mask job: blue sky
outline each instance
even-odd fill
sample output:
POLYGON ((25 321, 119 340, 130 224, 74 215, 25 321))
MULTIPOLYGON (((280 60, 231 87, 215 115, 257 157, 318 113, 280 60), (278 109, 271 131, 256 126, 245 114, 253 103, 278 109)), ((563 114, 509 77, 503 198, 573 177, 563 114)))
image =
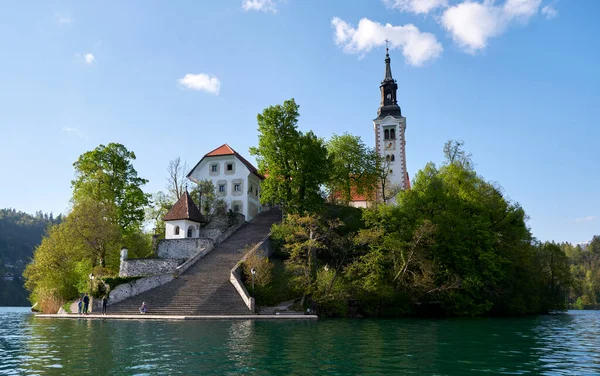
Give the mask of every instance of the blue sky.
POLYGON ((384 74, 384 39, 390 39, 393 76, 398 80, 400 105, 407 120, 407 166, 411 177, 429 161, 442 162, 442 146, 448 139, 464 139, 466 149, 471 152, 479 174, 501 185, 508 197, 524 206, 534 235, 541 240, 580 242, 600 233, 599 128, 595 112, 600 106, 600 43, 599 2, 595 0, 476 0, 358 0, 354 1, 284 0, 171 1, 167 2, 132 1, 123 2, 85 1, 4 2, 0 19, 0 206, 31 212, 67 212, 71 194, 72 164, 79 155, 100 145, 118 141, 138 155, 134 165, 140 176, 150 180, 145 189, 148 193, 164 189, 169 161, 179 156, 191 167, 207 152, 226 142, 253 162, 247 149, 257 144, 256 115, 266 107, 293 97, 301 107, 299 127, 325 138, 346 132, 361 136, 366 143, 374 144, 372 125, 379 102, 379 84, 384 74))

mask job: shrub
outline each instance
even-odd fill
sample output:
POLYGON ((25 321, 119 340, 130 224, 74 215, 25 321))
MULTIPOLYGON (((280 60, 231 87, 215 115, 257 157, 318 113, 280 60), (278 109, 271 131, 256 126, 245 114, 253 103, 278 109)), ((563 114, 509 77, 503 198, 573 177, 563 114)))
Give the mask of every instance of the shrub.
POLYGON ((109 289, 110 290, 119 285, 131 282, 141 278, 143 278, 139 276, 131 277, 120 277, 116 276, 118 277, 106 277, 101 279, 101 281, 105 283, 104 284, 108 285, 109 289))

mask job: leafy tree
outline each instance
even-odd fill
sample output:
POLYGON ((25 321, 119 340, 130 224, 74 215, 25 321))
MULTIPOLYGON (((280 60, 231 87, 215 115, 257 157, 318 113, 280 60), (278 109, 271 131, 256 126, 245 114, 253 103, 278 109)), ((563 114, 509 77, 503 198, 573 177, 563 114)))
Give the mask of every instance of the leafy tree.
POLYGON ((362 314, 373 315, 425 314, 461 316, 539 313, 565 308, 566 293, 570 283, 570 272, 565 253, 557 245, 537 243, 528 230, 524 209, 504 197, 500 188, 484 179, 474 171, 470 156, 459 148, 447 149, 453 152, 440 168, 431 163, 418 172, 411 190, 402 191, 397 197, 398 206, 381 205, 364 211, 364 227, 354 237, 348 253, 336 252, 343 243, 335 226, 329 226, 316 216, 299 217, 290 215, 282 225, 273 228, 275 246, 283 239, 283 248, 288 256, 286 266, 297 289, 332 314, 342 314, 345 299, 351 299, 362 314))
POLYGON ((303 133, 296 129, 299 115, 298 106, 293 99, 284 101, 283 105, 270 106, 257 116, 259 136, 258 146, 250 148, 250 153, 257 156, 259 171, 267 176, 261 185, 261 201, 279 204, 291 212, 300 212, 316 209, 323 200, 320 190, 321 185, 328 181, 329 161, 327 157, 327 151, 322 140, 316 137, 313 132, 303 133))
POLYGON ((113 269, 118 269, 118 264, 119 260, 117 256, 121 245, 121 234, 116 220, 116 207, 111 202, 106 202, 96 201, 90 198, 82 197, 74 206, 72 211, 67 218, 65 222, 65 226, 72 231, 72 237, 74 242, 73 247, 79 247, 83 253, 82 256, 91 261, 92 267, 98 266, 107 267, 107 259, 111 252, 113 257, 109 262, 113 269))
POLYGON ((63 223, 52 227, 35 252, 32 262, 27 265, 24 274, 26 280, 25 287, 31 292, 30 301, 41 305, 42 311, 48 313, 56 313, 55 306, 58 301, 59 307, 66 299, 77 295, 76 285, 77 281, 76 265, 81 259, 78 247, 74 246, 74 235, 71 227, 63 223))
POLYGON ((328 155, 331 160, 331 170, 329 183, 327 183, 330 195, 339 194, 342 202, 346 204, 351 200, 353 192, 362 195, 372 196, 377 182, 377 172, 378 156, 375 149, 367 147, 359 136, 354 136, 345 132, 342 136, 334 134, 327 144, 328 155))
POLYGON ((212 215, 215 210, 219 207, 223 205, 218 202, 222 200, 216 195, 216 187, 211 179, 203 179, 205 180, 198 181, 196 185, 190 193, 192 198, 196 199, 202 214, 209 216, 212 215))
POLYGON ((102 144, 92 151, 82 154, 74 164, 76 177, 72 182, 74 203, 87 197, 100 202, 113 203, 116 207, 117 222, 124 231, 132 227, 139 227, 144 219, 144 207, 148 205, 150 196, 142 191, 141 186, 147 183, 147 180, 139 177, 131 162, 136 158, 134 153, 128 150, 122 144, 111 143, 106 146, 102 144))
POLYGON ((152 195, 151 203, 146 209, 146 220, 152 224, 156 234, 161 234, 162 237, 164 237, 165 222, 163 220, 164 216, 169 212, 175 203, 171 197, 167 196, 164 192, 160 191, 152 195))
POLYGON ((572 281, 569 292, 569 302, 574 308, 583 309, 598 309, 600 297, 600 236, 594 236, 590 243, 584 249, 579 245, 573 245, 569 243, 564 243, 560 245, 561 250, 567 255, 569 262, 572 281))
POLYGON ((472 154, 463 150, 464 141, 460 140, 450 140, 445 143, 443 150, 444 155, 446 159, 446 163, 450 165, 453 164, 458 164, 466 170, 473 170, 472 154))
POLYGON ((0 210, 0 306, 24 306, 28 304, 27 299, 28 294, 24 287, 21 277, 26 262, 31 259, 35 247, 39 245, 48 226, 62 222, 62 214, 54 217, 52 213, 37 212, 35 216, 10 208, 0 210), (1 278, 7 273, 13 276, 13 281, 5 281, 1 278))

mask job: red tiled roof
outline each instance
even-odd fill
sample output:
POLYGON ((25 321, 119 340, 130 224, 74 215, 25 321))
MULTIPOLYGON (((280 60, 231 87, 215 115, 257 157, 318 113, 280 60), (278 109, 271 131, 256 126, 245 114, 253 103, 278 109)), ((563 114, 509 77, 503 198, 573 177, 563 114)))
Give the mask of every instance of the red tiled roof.
POLYGON ((237 153, 227 144, 223 144, 223 145, 206 154, 205 157, 212 156, 230 155, 234 155, 237 153))
MULTIPOLYGON (((350 202, 367 201, 371 201, 366 193, 360 194, 356 192, 356 187, 352 186, 351 189, 350 196, 350 202)), ((337 191, 333 193, 333 198, 337 200, 341 198, 342 197, 342 193, 337 191)))
POLYGON ((189 177, 191 173, 205 158, 209 157, 220 156, 233 155, 237 157, 248 169, 252 173, 261 179, 261 180, 266 178, 263 175, 259 174, 257 168, 255 167, 248 161, 233 149, 227 144, 224 144, 219 147, 213 150, 206 154, 190 172, 187 176, 189 177))
POLYGON ((164 221, 179 220, 183 219, 192 221, 202 223, 206 222, 203 217, 198 208, 191 197, 187 191, 185 192, 174 205, 169 212, 163 219, 164 221))

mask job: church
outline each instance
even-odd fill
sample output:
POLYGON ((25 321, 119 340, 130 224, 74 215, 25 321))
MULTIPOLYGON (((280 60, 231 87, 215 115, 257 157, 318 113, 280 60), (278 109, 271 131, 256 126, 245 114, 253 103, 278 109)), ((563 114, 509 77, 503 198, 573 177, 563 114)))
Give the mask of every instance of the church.
MULTIPOLYGON (((381 100, 377 115, 373 122, 373 127, 375 135, 375 149, 384 162, 386 179, 385 187, 378 187, 375 197, 377 201, 384 201, 391 204, 395 203, 395 192, 402 190, 410 189, 410 181, 406 166, 405 140, 406 118, 402 116, 401 110, 397 100, 398 85, 392 75, 391 66, 391 60, 388 47, 386 48, 385 67, 385 73, 380 85, 381 100), (387 198, 382 191, 390 191, 387 198)), ((354 194, 350 203, 353 207, 367 207, 371 204, 365 195, 354 194)))
MULTIPOLYGON (((389 51, 386 47, 385 73, 380 85, 381 100, 377 115, 373 122, 375 137, 375 149, 384 162, 385 186, 376 188, 375 200, 395 204, 395 193, 401 190, 410 189, 410 181, 406 166, 405 141, 406 118, 402 114, 397 99, 398 86, 392 75, 389 51)), ((227 208, 233 212, 242 213, 248 222, 262 210, 260 195, 261 182, 265 179, 252 164, 226 143, 206 154, 194 167, 187 176, 192 181, 197 182, 208 179, 213 181, 217 195, 227 203, 227 208)), ((167 239, 198 237, 200 225, 204 220, 194 201, 186 192, 165 217, 167 239)), ((365 195, 353 194, 350 206, 366 208, 372 204, 372 199, 365 195)))

